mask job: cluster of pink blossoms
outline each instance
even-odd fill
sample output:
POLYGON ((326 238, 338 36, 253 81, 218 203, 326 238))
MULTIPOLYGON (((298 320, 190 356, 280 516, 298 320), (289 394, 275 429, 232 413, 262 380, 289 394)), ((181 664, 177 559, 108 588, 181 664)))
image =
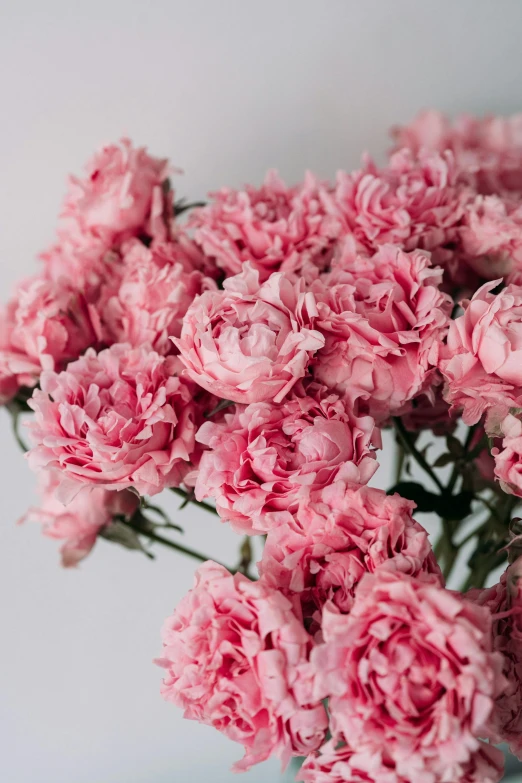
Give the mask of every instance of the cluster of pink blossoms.
MULTIPOLYGON (((271 171, 260 188, 222 189, 182 221, 168 180, 169 166, 126 140, 103 148, 88 164, 84 179, 71 178, 53 246, 41 256, 41 273, 19 284, 0 318, 0 400, 15 413, 31 408, 29 465, 40 475, 42 503, 27 514, 51 537, 63 539, 63 565, 76 565, 117 523, 147 536, 145 497, 172 488, 199 502, 211 499, 220 518, 245 536, 265 536, 258 581, 209 561, 198 570, 195 585, 163 626, 164 698, 182 707, 188 717, 213 726, 246 749, 238 771, 276 755, 286 764, 292 756, 306 756, 300 779, 312 783, 497 783, 502 775, 502 755, 493 744, 505 740, 522 754, 522 661, 517 559, 495 588, 460 593, 448 589, 426 531, 414 517, 412 495, 367 486, 377 469, 382 430, 395 424, 413 448, 420 430, 449 435, 450 450, 439 466, 453 462, 455 474, 444 492, 451 497, 460 469, 464 494, 490 492, 504 501, 522 497, 522 118, 449 121, 432 111, 395 132, 397 146, 383 167, 365 157, 359 171, 339 173, 332 184, 309 175, 293 188, 271 171), (461 420, 472 428, 464 451, 452 435, 461 420)), ((446 560, 452 563, 454 540, 446 540, 446 560)), ((455 520, 442 511, 453 537, 455 520)))

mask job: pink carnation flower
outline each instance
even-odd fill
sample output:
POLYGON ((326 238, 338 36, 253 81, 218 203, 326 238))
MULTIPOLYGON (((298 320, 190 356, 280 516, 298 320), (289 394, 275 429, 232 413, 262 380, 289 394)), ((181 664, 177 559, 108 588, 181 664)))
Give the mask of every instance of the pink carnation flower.
POLYGON ((263 579, 289 596, 299 595, 305 616, 321 620, 316 610, 321 610, 326 601, 331 601, 341 612, 349 612, 352 606, 357 585, 365 574, 383 568, 416 576, 424 572, 442 578, 425 529, 412 518, 414 503, 395 494, 389 497, 380 489, 365 487, 354 489, 339 481, 302 500, 297 512, 288 516, 285 524, 269 531, 261 560, 258 566, 263 579))
POLYGON ((229 275, 240 273, 246 261, 259 271, 261 280, 265 280, 272 272, 280 270, 298 271, 309 266, 324 267, 328 262, 330 251, 341 230, 340 221, 326 214, 323 204, 324 196, 329 188, 308 173, 302 185, 289 189, 274 171, 269 171, 260 189, 247 186, 243 192, 225 188, 211 195, 212 203, 191 213, 189 225, 195 229, 195 239, 207 255, 215 259, 217 264, 229 275))
POLYGON ((443 378, 437 370, 431 378, 431 385, 423 392, 406 404, 404 412, 398 412, 406 428, 412 432, 418 432, 424 430, 431 430, 436 436, 444 436, 456 429, 458 422, 458 417, 450 410, 450 406, 443 397, 443 378))
POLYGON ((2 315, 0 331, 0 377, 6 385, 11 378, 13 387, 34 386, 42 370, 59 370, 72 360, 77 358, 90 346, 96 343, 96 337, 83 296, 66 283, 55 284, 41 277, 32 277, 20 283, 2 315))
POLYGON ((453 123, 442 113, 432 110, 421 112, 408 126, 393 128, 392 133, 397 143, 397 148, 407 147, 417 153, 422 149, 443 152, 450 149, 455 157, 460 173, 460 178, 470 184, 482 194, 499 194, 518 195, 522 193, 522 114, 517 114, 507 117, 489 115, 482 118, 478 118, 464 114, 457 117, 453 123))
POLYGON ((39 256, 43 264, 44 278, 59 286, 68 286, 80 292, 87 302, 92 302, 98 297, 101 284, 112 274, 119 261, 118 255, 114 252, 109 250, 103 241, 93 236, 72 238, 65 236, 59 238, 56 243, 39 256))
POLYGON ((506 571, 498 584, 486 589, 474 589, 468 592, 466 597, 489 610, 493 616, 493 626, 492 633, 494 649, 503 655, 503 672, 507 682, 507 687, 497 698, 495 705, 496 716, 502 741, 507 742, 512 752, 522 759, 522 597, 520 593, 522 582, 522 558, 519 557, 506 571))
POLYGON ((185 709, 185 717, 213 726, 233 740, 243 744, 246 756, 233 768, 241 772, 273 755, 279 756, 285 765, 292 755, 303 755, 317 749, 323 741, 327 726, 326 712, 320 702, 312 702, 308 683, 300 672, 307 663, 312 641, 287 600, 278 592, 258 582, 254 583, 238 573, 234 577, 221 566, 208 562, 198 569, 194 588, 182 600, 163 628, 163 657, 157 662, 167 670, 162 689, 163 698, 185 709))
POLYGON ((59 499, 66 502, 86 484, 115 490, 133 487, 139 494, 156 494, 166 487, 179 485, 189 469, 198 425, 192 385, 173 374, 176 358, 164 358, 147 348, 132 348, 124 344, 117 344, 97 354, 92 349, 61 373, 45 372, 41 378, 41 390, 35 391, 30 403, 36 414, 35 421, 28 424, 34 445, 28 456, 32 469, 56 469, 60 476, 59 499))
POLYGON ((441 348, 439 367, 447 382, 446 399, 456 409, 462 409, 465 423, 471 425, 479 421, 484 412, 494 407, 499 407, 507 413, 522 393, 522 287, 509 285, 496 295, 490 293, 501 281, 497 280, 484 284, 468 303, 464 301, 465 313, 450 323, 446 346, 441 348))
MULTIPOLYGON (((310 754, 302 765, 297 779, 306 783, 433 783, 440 780, 429 771, 415 770, 413 775, 399 773, 393 761, 387 757, 386 749, 377 748, 354 750, 344 743, 339 745, 334 741, 328 741, 319 753, 310 754)), ((502 779, 504 768, 504 755, 501 750, 486 743, 481 743, 479 748, 469 763, 463 767, 458 783, 497 783, 502 779)), ((451 783, 457 783, 453 778, 451 783)))
POLYGON ((204 388, 222 398, 245 404, 270 400, 279 402, 286 396, 297 381, 305 375, 311 358, 324 344, 324 337, 312 327, 317 313, 314 295, 309 291, 305 291, 303 281, 295 282, 281 273, 274 274, 260 286, 257 272, 247 264, 242 273, 225 281, 225 291, 209 291, 196 298, 184 317, 181 337, 174 340, 190 377, 204 388))
POLYGON ((119 492, 108 491, 98 487, 81 492, 65 507, 57 498, 55 494, 60 481, 54 471, 41 472, 41 501, 39 506, 30 508, 23 520, 42 524, 43 534, 53 539, 66 540, 61 549, 61 559, 63 567, 74 567, 90 553, 101 530, 112 521, 113 516, 131 517, 139 505, 139 499, 133 492, 126 490, 119 492))
POLYGON ((165 355, 175 350, 170 338, 180 336, 183 317, 196 296, 206 289, 215 289, 215 283, 192 267, 181 246, 173 243, 167 243, 149 248, 134 239, 124 248, 121 262, 114 268, 112 277, 107 280, 93 308, 99 323, 100 340, 105 343, 125 342, 135 347, 148 344, 158 353, 165 355))
POLYGON ((434 252, 436 262, 446 262, 453 257, 452 245, 458 239, 458 228, 471 192, 457 182, 457 171, 451 153, 421 152, 416 156, 406 148, 393 155, 386 167, 379 168, 368 157, 360 170, 351 173, 339 172, 334 196, 329 201, 329 211, 342 222, 344 230, 352 233, 362 250, 375 251, 380 245, 392 243, 408 251, 419 248, 434 252))
POLYGON ((62 236, 91 236, 103 240, 108 248, 130 237, 142 234, 159 239, 168 238, 168 224, 172 210, 172 191, 164 192, 163 186, 167 179, 169 168, 167 160, 150 157, 144 148, 133 147, 130 139, 124 138, 117 144, 109 144, 99 150, 87 164, 85 178, 70 177, 68 193, 63 205, 61 226, 59 232, 62 236))
POLYGON ((206 421, 197 433, 197 440, 210 448, 202 454, 196 486, 196 498, 215 497, 217 509, 221 517, 239 531, 250 533, 265 531, 295 511, 302 496, 312 490, 320 488, 340 478, 354 484, 366 484, 377 468, 372 446, 380 446, 380 437, 370 416, 356 418, 340 399, 323 388, 312 385, 293 394, 278 406, 265 402, 236 407, 233 413, 226 413, 222 422, 206 421))
POLYGON ((353 254, 349 248, 337 262, 332 271, 312 286, 318 301, 319 317, 315 324, 325 334, 326 344, 318 353, 313 363, 313 374, 319 381, 345 395, 352 404, 358 399, 364 399, 372 416, 381 421, 396 413, 404 413, 404 406, 433 382, 432 350, 444 337, 448 325, 451 300, 439 290, 442 270, 432 267, 428 256, 420 251, 406 253, 393 246, 385 246, 370 258, 353 254))
POLYGON ((506 686, 502 672, 502 656, 491 649, 491 615, 488 611, 441 587, 438 583, 413 578, 402 573, 379 569, 376 573, 366 575, 358 587, 354 604, 349 615, 343 615, 329 605, 323 611, 322 630, 325 642, 312 651, 311 661, 316 673, 317 696, 329 697, 330 727, 334 738, 341 738, 360 753, 365 748, 385 751, 399 775, 410 781, 464 781, 472 765, 480 766, 485 750, 478 737, 497 739, 494 722, 495 700, 506 686))
POLYGON ((501 438, 496 441, 497 445, 492 449, 491 453, 494 460, 494 475, 504 491, 522 498, 522 423, 518 417, 509 412, 500 424, 501 438))
POLYGON ((522 266, 522 207, 519 202, 503 200, 495 196, 478 196, 470 205, 466 213, 460 233, 460 239, 465 262, 483 279, 490 280, 505 276, 511 281, 520 277, 522 266))

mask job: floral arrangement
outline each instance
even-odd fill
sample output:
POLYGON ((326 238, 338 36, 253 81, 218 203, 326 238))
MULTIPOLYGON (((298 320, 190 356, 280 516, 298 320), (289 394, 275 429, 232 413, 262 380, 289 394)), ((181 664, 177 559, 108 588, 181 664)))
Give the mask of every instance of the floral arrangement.
POLYGON ((494 783, 502 777, 503 753, 494 745, 504 741, 522 758, 522 523, 516 516, 522 497, 522 116, 448 119, 432 110, 393 132, 394 148, 382 167, 366 156, 359 171, 338 173, 334 184, 307 174, 301 184, 290 188, 272 171, 260 187, 224 188, 199 205, 174 199, 169 164, 124 140, 95 154, 82 178, 71 178, 59 219, 55 244, 41 255, 39 273, 19 284, 1 315, 0 395, 20 441, 18 417, 30 411, 28 463, 38 476, 42 504, 26 514, 62 543, 62 565, 77 566, 100 537, 150 554, 150 544, 162 544, 201 561, 193 587, 163 627, 163 697, 245 747, 238 771, 276 755, 287 765, 292 756, 305 757, 297 778, 308 783, 494 783), (155 497, 166 489, 209 510, 241 535, 238 565, 229 569, 188 548, 155 497), (397 478, 388 491, 368 485, 377 470, 382 430, 393 431, 397 446, 397 478), (444 586, 460 556, 467 558, 470 574, 460 592, 444 586), (427 512, 440 516, 442 533, 433 547, 417 517, 427 512), (252 564, 254 535, 264 544, 256 576, 252 564))

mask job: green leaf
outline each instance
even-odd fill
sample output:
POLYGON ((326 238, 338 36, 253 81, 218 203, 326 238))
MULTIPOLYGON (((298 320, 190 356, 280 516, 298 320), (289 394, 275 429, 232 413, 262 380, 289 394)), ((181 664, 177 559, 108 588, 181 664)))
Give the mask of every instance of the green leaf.
POLYGON ((100 531, 100 535, 105 539, 131 550, 136 550, 144 552, 148 557, 153 558, 153 555, 145 549, 137 533, 122 521, 116 520, 106 526, 100 531))
POLYGON ((464 449, 462 444, 457 438, 452 435, 447 435, 446 442, 449 453, 456 458, 461 458, 464 453, 464 449))
POLYGON ((461 491, 457 494, 453 495, 439 495, 435 510, 442 518, 453 520, 461 520, 470 515, 472 510, 471 504, 474 497, 474 493, 470 491, 461 491))
POLYGON ((436 459, 432 466, 436 468, 441 468, 455 461, 455 457, 449 453, 443 453, 436 459))
POLYGON ((389 495, 396 492, 405 498, 416 502, 418 512, 427 513, 436 511, 439 496, 426 490, 422 485, 414 482, 400 482, 386 492, 389 495))

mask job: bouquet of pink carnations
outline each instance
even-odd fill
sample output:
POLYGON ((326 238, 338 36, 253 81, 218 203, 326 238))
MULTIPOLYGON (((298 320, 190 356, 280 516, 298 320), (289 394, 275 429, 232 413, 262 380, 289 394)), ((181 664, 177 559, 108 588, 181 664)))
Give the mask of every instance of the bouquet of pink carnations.
POLYGON ((56 243, 42 255, 39 273, 20 283, 1 315, 0 396, 18 434, 19 415, 30 412, 28 462, 40 478, 41 504, 26 516, 42 523, 44 534, 62 540, 62 564, 77 566, 100 537, 149 554, 154 543, 202 560, 192 588, 163 628, 163 697, 184 709, 186 717, 211 725, 245 747, 238 771, 276 755, 286 765, 292 756, 305 757, 298 779, 311 783, 494 783, 502 778, 503 754, 494 744, 504 742, 522 756, 522 524, 516 515, 522 496, 522 115, 509 118, 462 116, 452 123, 436 112, 424 112, 408 127, 394 129, 395 148, 383 167, 365 156, 359 171, 338 173, 334 184, 307 174, 301 184, 290 188, 272 171, 259 188, 221 189, 200 205, 174 199, 168 164, 125 140, 103 148, 88 164, 85 178, 71 178, 59 220, 56 243), (229 569, 188 548, 155 497, 167 489, 219 516, 241 535, 237 567, 229 569), (382 430, 394 433, 398 475, 389 491, 368 486, 377 469, 382 430), (460 592, 445 588, 445 582, 465 554, 470 569, 460 592), (429 512, 441 518, 441 534, 434 546, 416 516, 429 512), (252 569, 253 536, 264 541, 257 576, 252 569), (500 582, 485 588, 495 570, 500 582))

